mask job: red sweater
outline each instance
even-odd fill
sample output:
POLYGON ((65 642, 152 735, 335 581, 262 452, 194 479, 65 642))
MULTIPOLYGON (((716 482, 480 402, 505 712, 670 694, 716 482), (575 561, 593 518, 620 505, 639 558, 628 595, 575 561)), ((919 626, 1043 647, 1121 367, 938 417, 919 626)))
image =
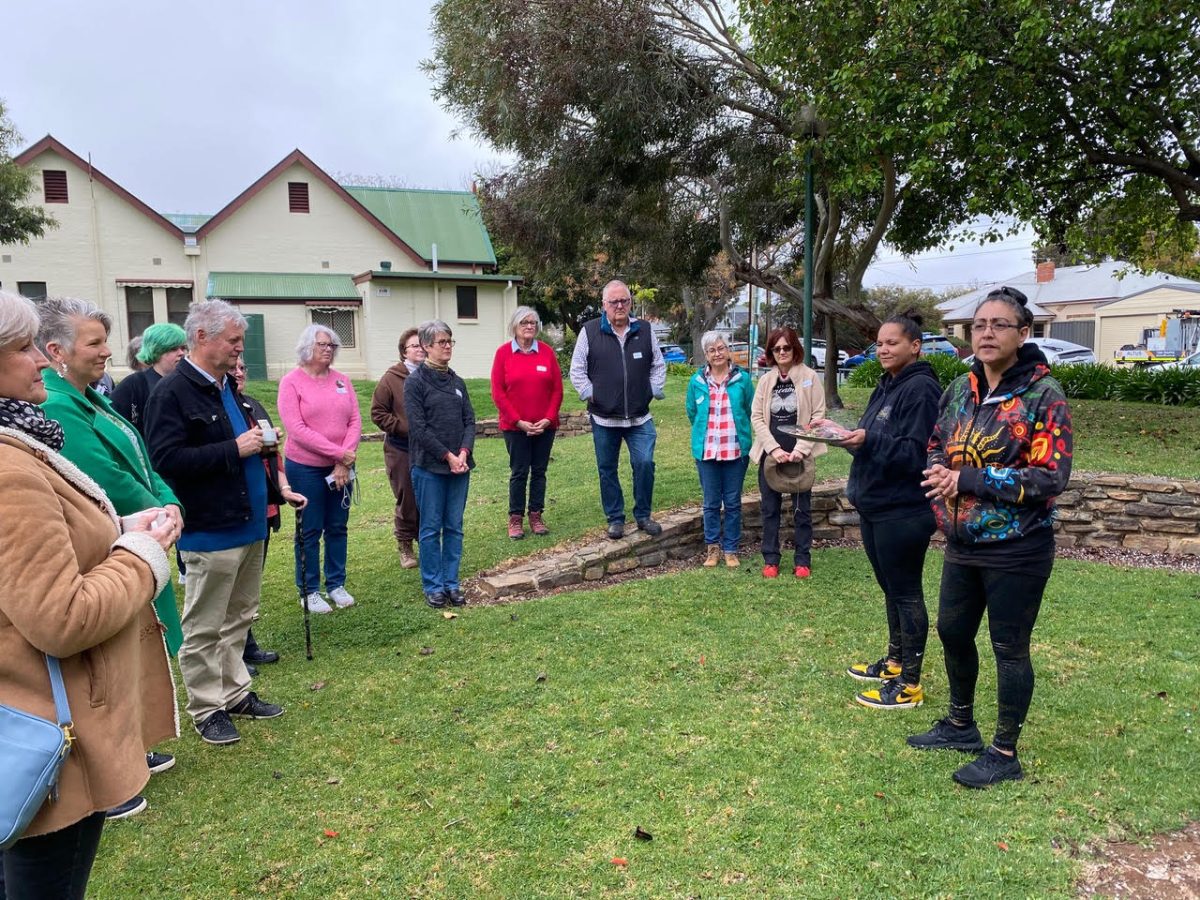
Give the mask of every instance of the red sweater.
POLYGON ((547 343, 538 340, 536 353, 514 352, 510 341, 501 345, 496 352, 491 373, 491 393, 499 413, 499 425, 502 430, 516 431, 518 420, 536 422, 544 418, 549 420, 551 428, 558 429, 558 417, 563 395, 562 377, 555 352, 547 343))

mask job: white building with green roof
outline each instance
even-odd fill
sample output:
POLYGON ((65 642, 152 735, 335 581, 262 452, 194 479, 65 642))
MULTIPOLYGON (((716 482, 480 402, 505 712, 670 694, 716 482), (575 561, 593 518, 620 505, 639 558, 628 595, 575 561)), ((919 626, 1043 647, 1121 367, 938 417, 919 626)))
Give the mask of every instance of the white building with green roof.
POLYGON ((431 317, 447 321, 458 341, 452 366, 464 377, 487 376, 496 347, 507 338, 507 321, 518 304, 519 275, 501 273, 473 192, 342 186, 297 149, 214 214, 160 214, 49 135, 16 157, 19 164, 40 170, 32 202, 47 208, 59 225, 28 244, 0 247, 0 286, 32 296, 77 296, 94 300, 113 316, 113 371, 122 375, 125 344, 154 322, 182 322, 191 301, 214 296, 236 304, 249 320, 246 356, 254 377, 278 378, 295 365, 295 343, 302 328, 315 321, 330 325, 342 339, 336 366, 352 377, 376 379, 396 360, 399 333, 431 317))

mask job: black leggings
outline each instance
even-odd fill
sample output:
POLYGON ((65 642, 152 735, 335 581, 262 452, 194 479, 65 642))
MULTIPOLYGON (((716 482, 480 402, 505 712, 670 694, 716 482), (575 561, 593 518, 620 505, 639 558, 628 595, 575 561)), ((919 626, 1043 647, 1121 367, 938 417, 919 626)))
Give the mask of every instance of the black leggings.
POLYGON ((22 839, 0 855, 2 874, 0 878, 0 899, 15 900, 81 900, 84 896, 105 821, 105 812, 97 812, 58 831, 22 839))
POLYGON ((902 681, 914 685, 919 684, 928 633, 928 620, 922 581, 924 561, 931 537, 936 525, 932 510, 927 507, 904 518, 874 522, 860 513, 860 525, 863 543, 877 580, 884 593, 888 630, 888 658, 902 661, 902 681))
POLYGON ((937 627, 944 649, 950 692, 950 716, 955 721, 969 723, 973 721, 973 705, 979 665, 975 640, 985 609, 988 615, 989 631, 997 668, 998 711, 994 745, 1001 750, 1014 750, 1031 702, 1034 686, 1034 673, 1029 653, 1031 633, 1037 618, 1048 577, 968 566, 946 561, 943 570, 937 627))

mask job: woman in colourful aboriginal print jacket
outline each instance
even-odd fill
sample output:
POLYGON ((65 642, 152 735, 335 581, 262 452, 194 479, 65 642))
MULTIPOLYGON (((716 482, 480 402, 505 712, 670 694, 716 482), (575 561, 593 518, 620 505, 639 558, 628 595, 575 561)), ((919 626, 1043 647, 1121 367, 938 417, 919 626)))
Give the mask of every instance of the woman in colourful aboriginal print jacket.
POLYGON ((1034 675, 1029 654, 1030 638, 1054 559, 1054 501, 1069 481, 1073 448, 1071 416, 1062 387, 1052 378, 1041 350, 1025 343, 1032 320, 1024 293, 1005 286, 989 294, 976 310, 971 333, 976 360, 970 373, 957 379, 946 391, 930 441, 925 486, 939 527, 947 537, 937 626, 944 648, 950 695, 949 714, 926 733, 908 738, 909 745, 922 749, 944 748, 984 753, 954 773, 954 780, 972 788, 1023 777, 1015 747, 1033 695, 1034 675), (994 742, 985 750, 972 714, 979 662, 974 640, 985 610, 997 666, 998 713, 994 742))

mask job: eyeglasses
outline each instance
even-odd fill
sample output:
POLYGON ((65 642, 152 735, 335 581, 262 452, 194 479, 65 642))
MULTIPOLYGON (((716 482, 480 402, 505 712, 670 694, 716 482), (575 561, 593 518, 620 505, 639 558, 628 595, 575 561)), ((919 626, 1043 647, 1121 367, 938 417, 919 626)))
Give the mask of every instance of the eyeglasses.
POLYGON ((405 345, 404 350, 409 351, 416 350, 421 348, 420 342, 405 345))
POLYGON ((786 344, 782 344, 772 348, 772 352, 776 354, 783 353, 792 353, 793 349, 790 345, 786 344))
POLYGON ((709 348, 706 353, 710 355, 714 355, 723 354, 728 352, 728 348, 723 345, 717 345, 709 348))
POLYGON ((319 341, 315 343, 315 347, 323 350, 328 349, 335 348, 339 345, 331 342, 321 342, 319 341))
POLYGON ((539 321, 535 320, 521 320, 518 324, 523 327, 537 327, 539 321))
POLYGON ((1002 320, 976 320, 971 323, 972 332, 985 332, 989 330, 998 335, 1002 335, 1011 329, 1018 329, 1023 326, 1002 320))
POLYGON ((433 344, 440 347, 452 347, 456 345, 456 341, 452 339, 440 339, 433 341, 433 344))
POLYGON ((614 299, 609 299, 604 301, 605 304, 615 307, 623 307, 631 305, 631 298, 616 298, 614 299))

